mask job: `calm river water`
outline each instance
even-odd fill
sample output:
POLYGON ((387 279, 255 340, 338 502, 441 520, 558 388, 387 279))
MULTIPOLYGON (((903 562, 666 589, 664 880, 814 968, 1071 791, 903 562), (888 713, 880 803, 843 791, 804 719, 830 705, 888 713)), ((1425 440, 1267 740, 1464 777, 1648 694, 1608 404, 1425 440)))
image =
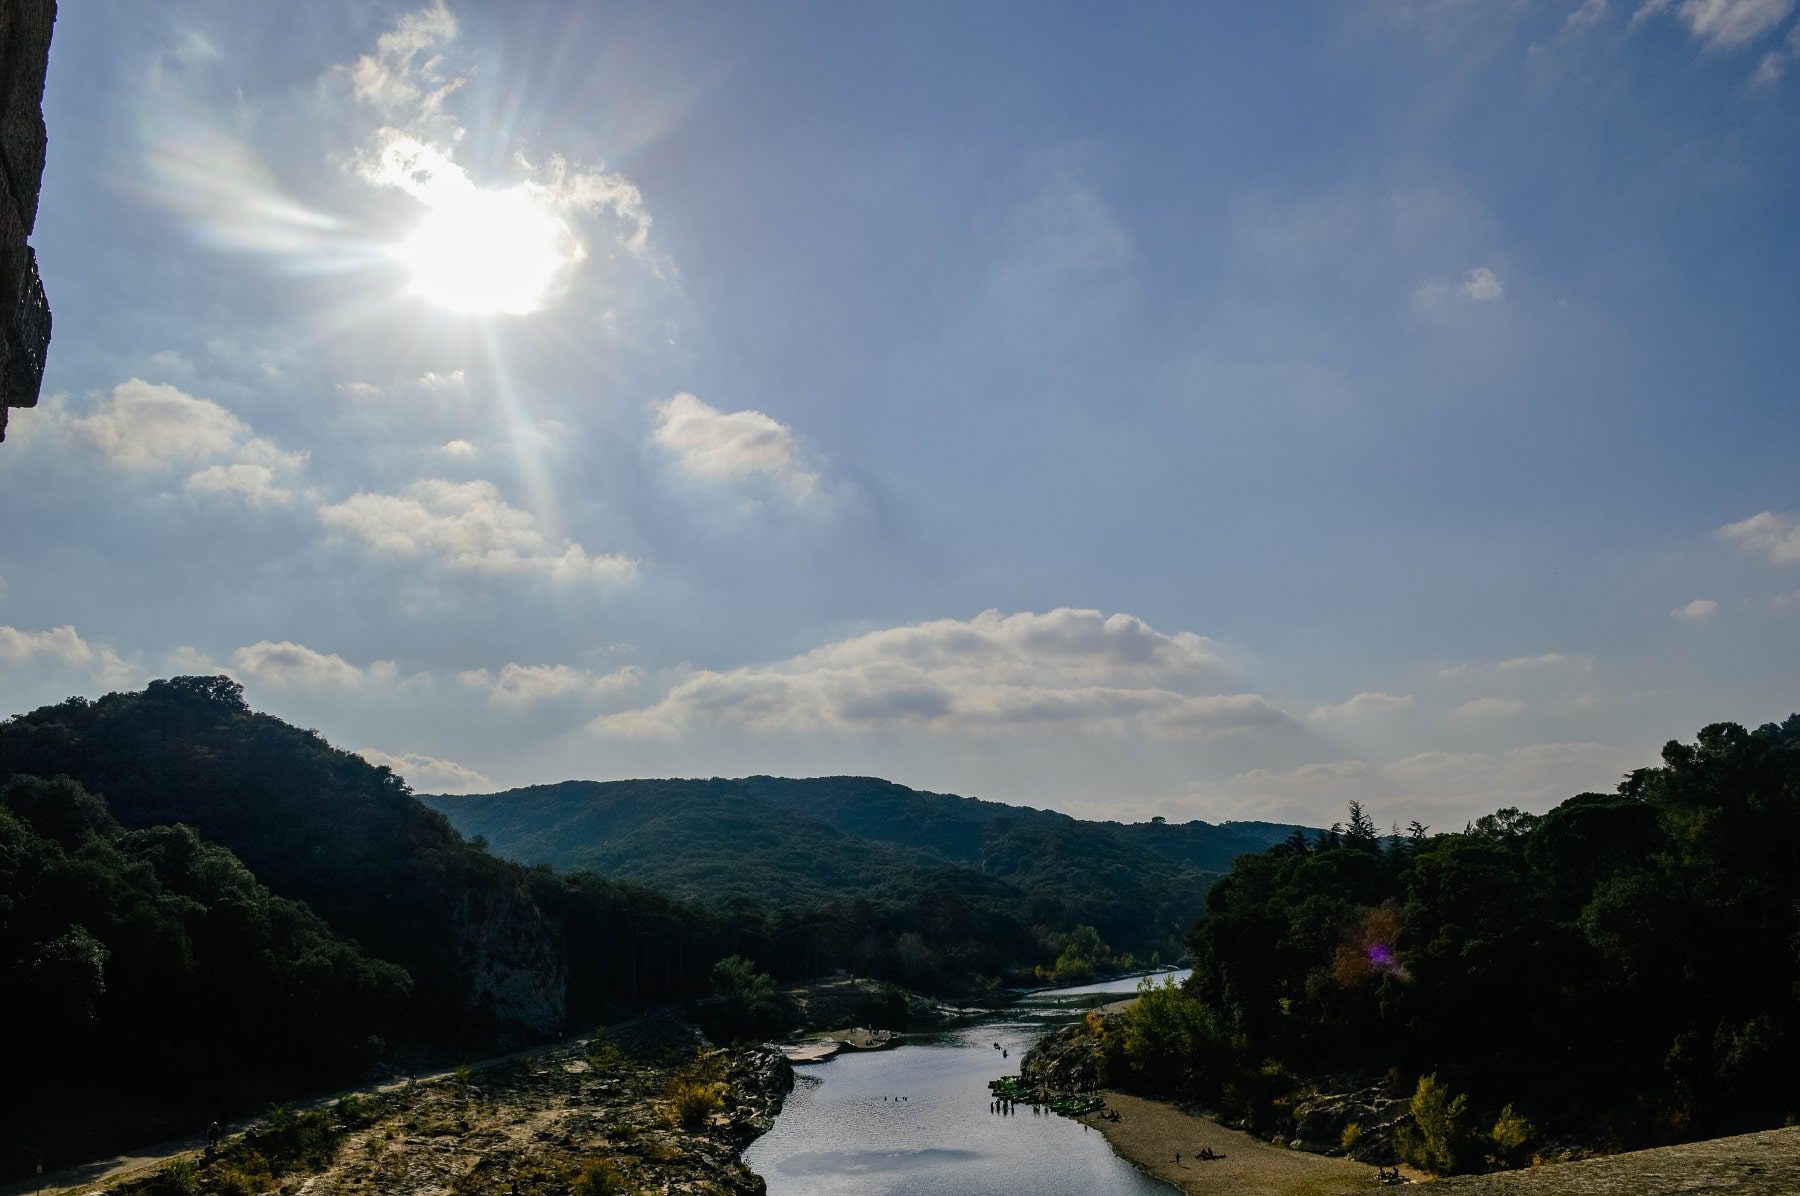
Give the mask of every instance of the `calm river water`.
POLYGON ((1037 993, 994 1015, 944 1032, 908 1036, 904 1044, 886 1051, 843 1054, 825 1063, 797 1067, 798 1083, 771 1131, 752 1144, 744 1159, 767 1183, 770 1196, 1100 1196, 1166 1196, 1175 1189, 1146 1176, 1113 1154, 1102 1135, 1072 1120, 1022 1109, 1008 1116, 989 1113, 988 1080, 1017 1072, 1022 1053, 1044 1032, 1078 1018, 1088 1007, 1136 990, 1136 978, 1101 984, 1037 993))

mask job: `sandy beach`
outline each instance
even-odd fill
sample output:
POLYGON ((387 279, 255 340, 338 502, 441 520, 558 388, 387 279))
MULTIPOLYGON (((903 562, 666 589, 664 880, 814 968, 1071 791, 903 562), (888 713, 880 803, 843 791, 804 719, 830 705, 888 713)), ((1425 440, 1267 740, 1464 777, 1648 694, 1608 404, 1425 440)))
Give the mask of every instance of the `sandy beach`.
POLYGON ((1079 1119, 1105 1135, 1117 1153, 1155 1177, 1173 1184, 1189 1196, 1268 1194, 1272 1196, 1321 1196, 1379 1190, 1373 1165, 1275 1146, 1169 1104, 1111 1091, 1102 1092, 1108 1107, 1121 1113, 1120 1122, 1103 1121, 1096 1113, 1079 1119), (1205 1146, 1225 1157, 1202 1162, 1191 1156, 1205 1146), (1175 1151, 1181 1151, 1181 1164, 1174 1163, 1175 1151))

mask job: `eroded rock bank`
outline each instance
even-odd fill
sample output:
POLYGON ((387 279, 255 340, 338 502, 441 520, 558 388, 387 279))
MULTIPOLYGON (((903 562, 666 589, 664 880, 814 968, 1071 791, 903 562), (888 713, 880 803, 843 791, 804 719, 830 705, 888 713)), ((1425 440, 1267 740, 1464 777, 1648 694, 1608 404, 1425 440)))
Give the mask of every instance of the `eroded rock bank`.
POLYGON ((631 1055, 606 1038, 416 1085, 406 1084, 304 1113, 274 1112, 255 1127, 228 1139, 214 1154, 174 1160, 107 1189, 117 1196, 160 1196, 164 1193, 250 1193, 274 1191, 313 1196, 377 1192, 395 1196, 539 1196, 627 1192, 680 1193, 689 1196, 748 1196, 765 1192, 764 1182, 741 1161, 744 1148, 770 1128, 794 1082, 792 1068, 778 1051, 764 1046, 721 1048, 692 1044, 691 1033, 672 1032, 656 1042, 630 1042, 631 1055))

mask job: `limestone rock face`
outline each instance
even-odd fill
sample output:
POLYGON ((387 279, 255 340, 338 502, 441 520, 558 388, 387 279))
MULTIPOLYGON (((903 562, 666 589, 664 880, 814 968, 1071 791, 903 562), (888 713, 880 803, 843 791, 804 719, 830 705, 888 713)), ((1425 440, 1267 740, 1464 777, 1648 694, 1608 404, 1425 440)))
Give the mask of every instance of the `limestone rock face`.
POLYGON ((1085 1033, 1083 1026, 1077 1023, 1046 1035, 1028 1051, 1021 1062, 1020 1077, 1026 1084, 1048 1092, 1067 1093, 1091 1092, 1105 1086, 1107 1078, 1103 1073, 1103 1062, 1092 1037, 1085 1033))
POLYGON ((463 976, 468 976, 467 1007, 492 1016, 503 1026, 541 1036, 560 1035, 566 1014, 566 967, 554 945, 557 937, 545 917, 525 892, 472 893, 464 898, 455 916, 456 947, 463 976))
POLYGON ((55 0, 0 0, 0 439, 4 438, 8 408, 36 406, 51 332, 51 314, 28 238, 34 228, 47 145, 42 100, 56 8, 55 0))

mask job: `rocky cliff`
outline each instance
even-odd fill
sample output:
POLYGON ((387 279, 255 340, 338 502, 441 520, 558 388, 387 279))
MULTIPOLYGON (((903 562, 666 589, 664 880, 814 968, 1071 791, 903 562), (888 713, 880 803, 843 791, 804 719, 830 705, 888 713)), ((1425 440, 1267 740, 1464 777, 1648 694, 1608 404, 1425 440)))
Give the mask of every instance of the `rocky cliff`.
POLYGON ((0 439, 4 438, 8 408, 36 406, 51 332, 51 314, 28 238, 34 228, 47 145, 42 103, 52 31, 56 15, 56 0, 0 0, 0 439))
POLYGON ((485 890, 466 893, 457 905, 453 926, 460 973, 468 978, 467 1005, 473 1011, 489 1013, 511 1032, 522 1028, 542 1037, 560 1035, 564 1025, 567 973, 554 928, 529 896, 520 890, 485 890))

